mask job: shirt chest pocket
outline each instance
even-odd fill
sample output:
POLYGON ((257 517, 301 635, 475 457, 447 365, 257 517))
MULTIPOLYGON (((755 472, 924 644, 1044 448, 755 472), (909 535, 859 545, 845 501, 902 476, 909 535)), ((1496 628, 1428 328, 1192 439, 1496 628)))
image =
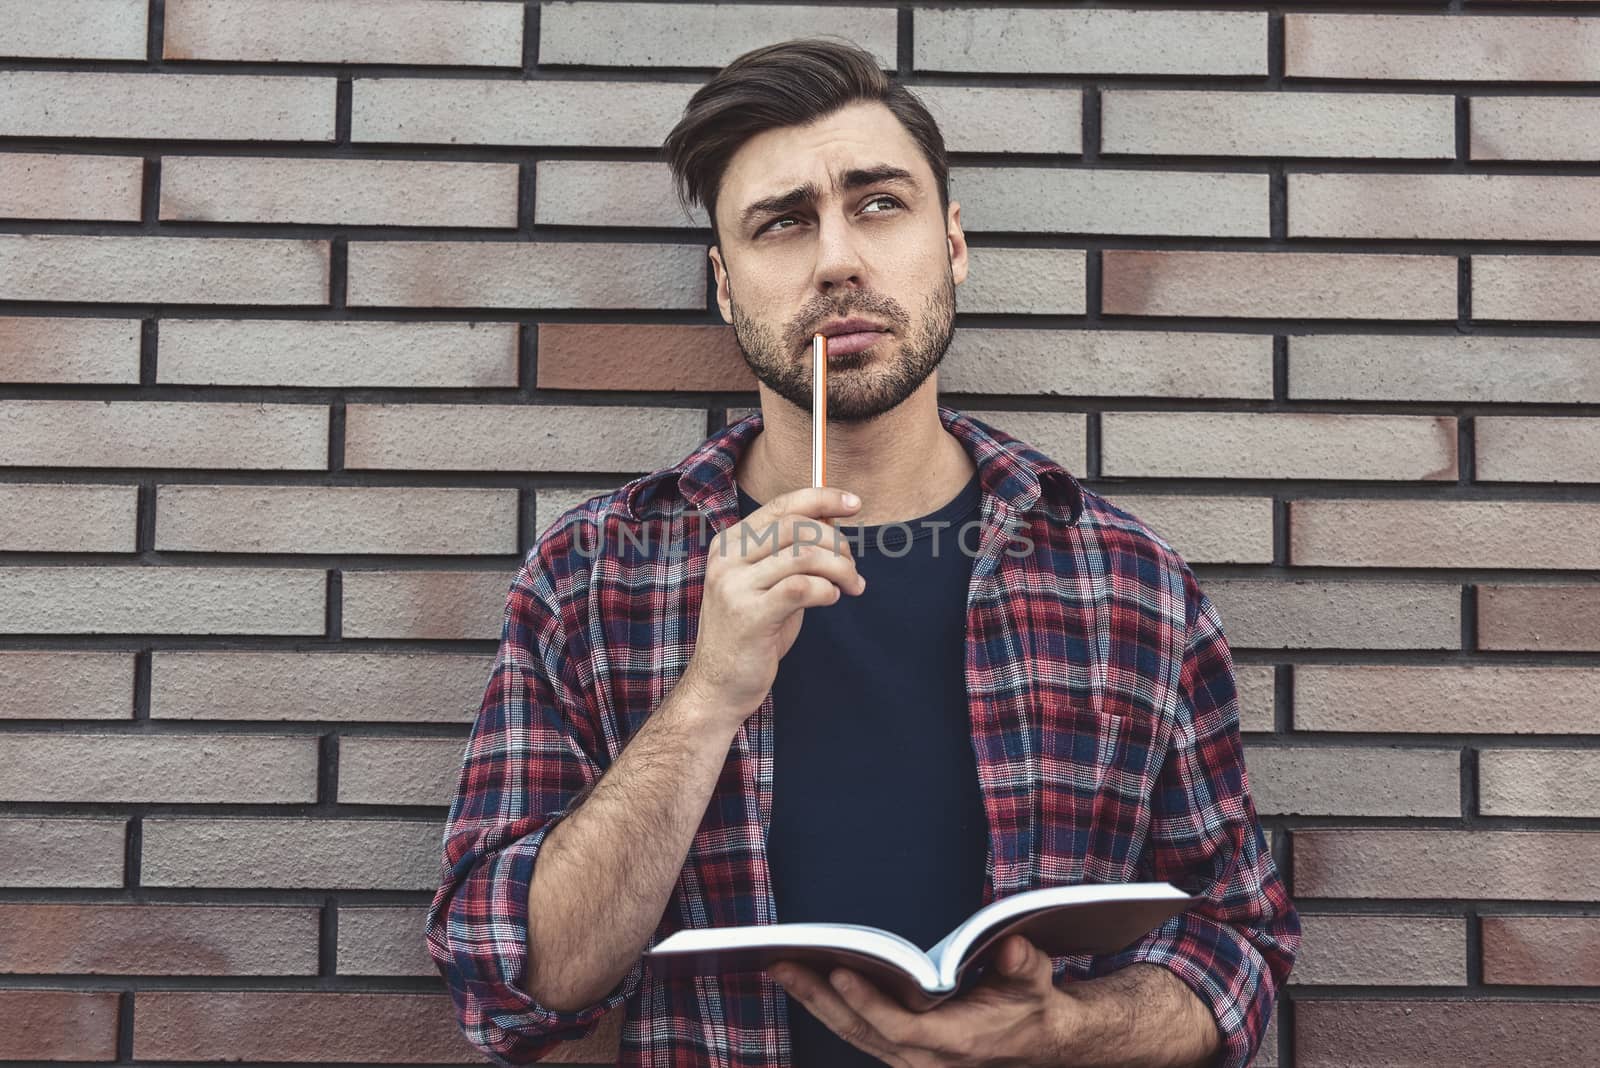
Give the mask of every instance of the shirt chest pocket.
POLYGON ((1039 775, 1040 854, 1039 859, 1041 885, 1127 881, 1137 878, 1135 871, 1149 819, 1154 757, 1155 724, 1149 713, 1131 705, 1103 705, 1099 711, 1071 702, 1046 705, 1046 717, 1040 732, 1039 775))

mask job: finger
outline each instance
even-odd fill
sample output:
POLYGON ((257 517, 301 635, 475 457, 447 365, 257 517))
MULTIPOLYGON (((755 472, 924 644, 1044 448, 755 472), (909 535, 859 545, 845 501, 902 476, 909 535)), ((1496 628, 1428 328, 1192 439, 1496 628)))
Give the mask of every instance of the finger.
POLYGON ((718 555, 730 555, 749 564, 780 555, 794 555, 803 551, 805 546, 820 546, 840 555, 854 558, 850 539, 836 527, 803 515, 787 514, 763 519, 758 512, 753 514, 716 536, 723 541, 717 546, 718 555))
POLYGON ((789 576, 797 574, 815 575, 827 580, 839 588, 841 592, 855 594, 864 590, 865 581, 851 560, 816 546, 792 555, 785 552, 764 559, 750 569, 748 579, 752 588, 758 591, 767 590, 789 576))
POLYGON ((907 1045, 911 1037, 924 1023, 919 1014, 912 1012, 857 973, 844 969, 834 969, 830 974, 830 982, 846 1006, 887 1040, 897 1045, 907 1045))
POLYGON ((797 1000, 821 1022, 841 1038, 864 1051, 886 1059, 893 1053, 893 1045, 875 1028, 846 1003, 828 981, 816 971, 791 961, 783 961, 774 965, 770 971, 789 995, 797 1000))
POLYGON ((818 518, 849 515, 859 508, 860 504, 849 504, 846 500, 847 491, 837 487, 823 486, 819 487, 800 487, 780 494, 754 511, 751 516, 759 516, 764 520, 771 520, 787 513, 818 518))
POLYGON ((1001 983, 1032 986, 1042 983, 1049 984, 1053 982, 1053 969, 1051 959, 1025 936, 1015 935, 1006 938, 995 957, 995 969, 991 974, 1001 983))

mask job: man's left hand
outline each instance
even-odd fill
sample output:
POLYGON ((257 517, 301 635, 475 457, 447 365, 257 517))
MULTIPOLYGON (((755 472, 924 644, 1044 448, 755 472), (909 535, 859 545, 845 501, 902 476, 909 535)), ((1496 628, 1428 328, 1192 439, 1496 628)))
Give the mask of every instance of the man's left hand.
POLYGON ((783 989, 844 1040, 898 1068, 967 1068, 1048 1064, 1059 1054, 1061 1038, 1055 1033, 1065 996, 1053 981, 1051 958, 1022 935, 1005 938, 989 972, 967 992, 949 999, 927 1012, 912 1012, 857 973, 837 967, 827 977, 790 960, 772 965, 771 974, 783 989))

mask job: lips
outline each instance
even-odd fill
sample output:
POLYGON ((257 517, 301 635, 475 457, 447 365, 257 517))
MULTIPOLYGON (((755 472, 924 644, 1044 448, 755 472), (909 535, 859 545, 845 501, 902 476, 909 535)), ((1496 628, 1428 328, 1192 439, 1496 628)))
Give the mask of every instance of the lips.
POLYGON ((831 336, 827 340, 827 350, 829 357, 849 355, 861 352, 880 340, 889 336, 888 331, 858 331, 831 336))
POLYGON ((853 317, 823 323, 817 331, 828 336, 828 351, 831 356, 841 356, 859 353, 887 335, 891 332, 870 320, 853 317))

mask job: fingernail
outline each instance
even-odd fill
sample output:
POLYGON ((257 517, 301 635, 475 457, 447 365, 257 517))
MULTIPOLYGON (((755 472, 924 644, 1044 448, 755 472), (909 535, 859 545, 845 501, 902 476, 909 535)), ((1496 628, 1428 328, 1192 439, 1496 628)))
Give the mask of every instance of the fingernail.
POLYGON ((860 500, 858 496, 852 493, 846 492, 843 496, 844 503, 848 506, 853 507, 860 505, 860 500))

